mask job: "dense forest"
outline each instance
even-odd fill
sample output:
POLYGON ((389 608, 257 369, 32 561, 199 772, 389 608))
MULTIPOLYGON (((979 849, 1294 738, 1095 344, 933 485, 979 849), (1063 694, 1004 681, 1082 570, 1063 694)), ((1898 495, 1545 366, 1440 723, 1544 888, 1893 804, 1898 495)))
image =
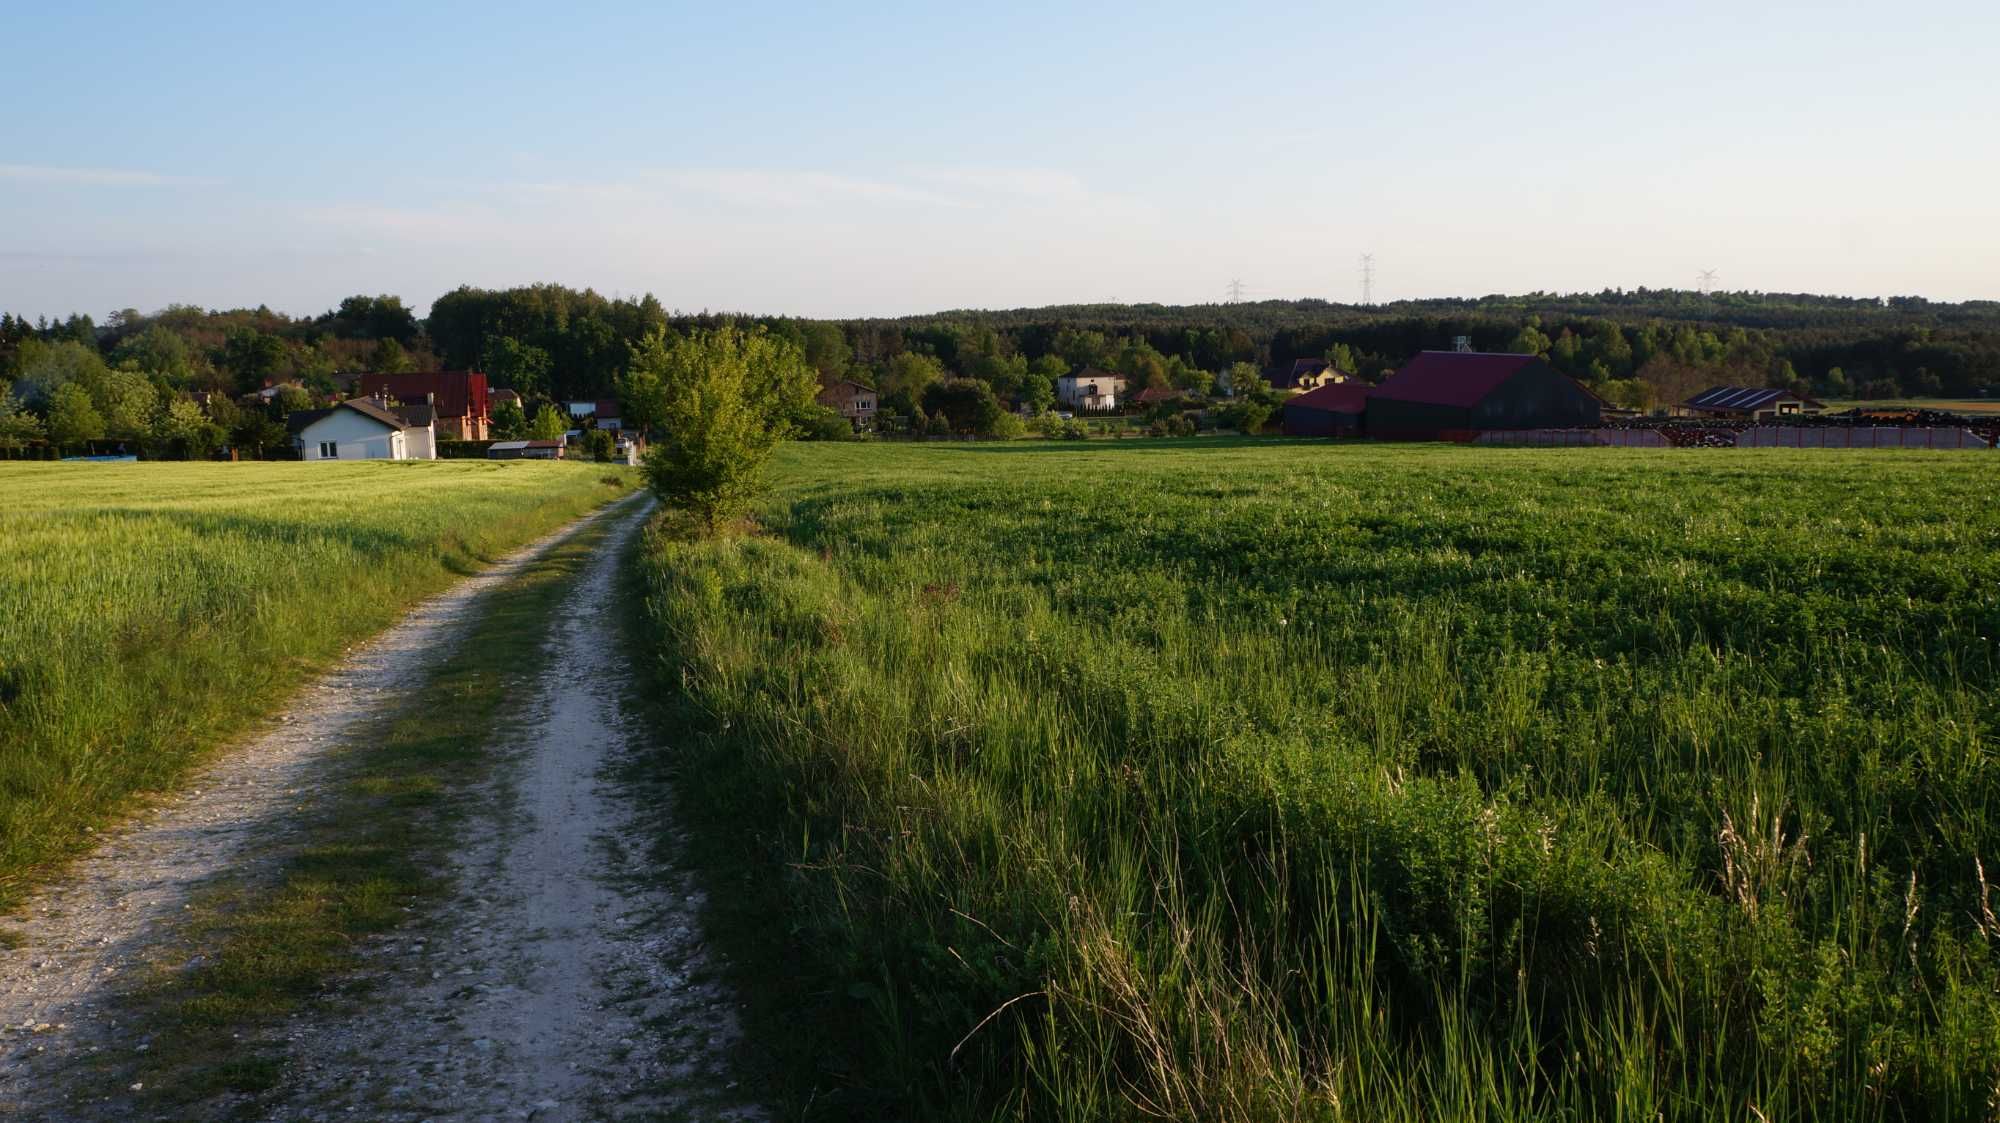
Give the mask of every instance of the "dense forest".
POLYGON ((1082 305, 840 321, 668 311, 654 297, 616 299, 555 284, 502 290, 460 288, 438 298, 423 318, 396 296, 354 296, 318 316, 294 317, 265 308, 218 311, 178 304, 150 314, 127 308, 98 323, 85 314, 55 321, 0 315, 0 444, 40 434, 62 443, 167 434, 184 445, 273 442, 284 410, 338 394, 343 372, 476 368, 534 401, 615 396, 633 345, 652 330, 752 322, 796 343, 825 378, 848 377, 880 388, 886 410, 914 416, 956 396, 1045 406, 1058 375, 1087 366, 1119 371, 1141 386, 1171 386, 1199 394, 1259 385, 1257 375, 1312 356, 1372 382, 1422 350, 1444 348, 1466 335, 1476 349, 1539 353, 1613 402, 1644 409, 1677 402, 1711 383, 1772 385, 1835 398, 1980 397, 2000 390, 2000 302, 1935 303, 1921 298, 1860 299, 1793 294, 1645 290, 1406 301, 1367 307, 1308 300, 1199 305, 1082 305), (298 389, 249 402, 242 396, 295 383, 298 389))

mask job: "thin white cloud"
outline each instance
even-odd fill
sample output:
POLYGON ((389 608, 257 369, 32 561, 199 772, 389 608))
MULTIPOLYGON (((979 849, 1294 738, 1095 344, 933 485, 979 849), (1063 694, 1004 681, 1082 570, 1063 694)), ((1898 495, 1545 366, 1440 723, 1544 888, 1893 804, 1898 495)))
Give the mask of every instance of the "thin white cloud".
POLYGON ((643 180, 677 190, 709 196, 729 203, 799 209, 858 203, 906 205, 961 206, 963 202, 915 185, 887 179, 874 179, 810 170, 714 169, 661 169, 644 173, 643 180))
POLYGON ((862 210, 873 207, 901 208, 926 207, 947 210, 1061 210, 1094 217, 1150 217, 1157 209, 1134 194, 1096 190, 1080 176, 1064 170, 1032 167, 919 167, 869 177, 814 169, 654 168, 623 179, 594 182, 556 181, 501 186, 500 191, 527 195, 556 196, 602 204, 684 200, 750 211, 862 210))
POLYGON ((1013 196, 1042 201, 1075 201, 1089 198, 1093 194, 1081 177, 1069 172, 1047 168, 956 167, 921 169, 913 173, 915 178, 931 184, 981 193, 1013 196))
POLYGON ((206 178, 169 175, 143 170, 69 167, 15 164, 0 164, 0 181, 6 181, 81 186, 176 186, 213 184, 220 181, 206 178))

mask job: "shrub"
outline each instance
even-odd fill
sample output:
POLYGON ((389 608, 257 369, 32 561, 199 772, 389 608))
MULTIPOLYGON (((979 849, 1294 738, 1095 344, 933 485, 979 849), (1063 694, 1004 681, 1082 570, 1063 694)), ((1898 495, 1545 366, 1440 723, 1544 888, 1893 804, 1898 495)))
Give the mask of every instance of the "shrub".
POLYGON ((764 486, 763 472, 773 449, 792 432, 787 418, 812 401, 818 383, 799 346, 758 329, 747 333, 731 325, 670 340, 663 329, 655 330, 632 349, 632 368, 660 379, 663 435, 645 456, 647 482, 665 503, 691 514, 713 533, 726 520, 741 513, 764 486))

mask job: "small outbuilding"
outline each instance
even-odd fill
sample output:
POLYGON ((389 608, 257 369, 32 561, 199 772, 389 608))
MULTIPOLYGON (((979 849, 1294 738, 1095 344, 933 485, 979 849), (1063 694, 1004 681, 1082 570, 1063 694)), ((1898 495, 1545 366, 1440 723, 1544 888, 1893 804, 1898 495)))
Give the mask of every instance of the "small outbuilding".
POLYGON ((1368 437, 1380 439, 1423 440, 1469 440, 1480 431, 1518 429, 1591 428, 1601 425, 1603 402, 1594 393, 1534 355, 1463 352, 1423 352, 1368 394, 1364 421, 1368 437))
POLYGON ((1826 408, 1816 400, 1781 389, 1721 386, 1711 388, 1682 403, 1678 409, 1686 415, 1735 420, 1766 421, 1780 418, 1818 415, 1826 408))
POLYGON ((551 460, 564 458, 564 442, 559 440, 518 440, 493 442, 487 449, 487 458, 494 460, 537 459, 551 460))
POLYGON ((1339 382, 1327 384, 1288 399, 1282 405, 1282 428, 1285 435, 1318 437, 1359 436, 1364 432, 1365 415, 1370 387, 1359 383, 1339 382))

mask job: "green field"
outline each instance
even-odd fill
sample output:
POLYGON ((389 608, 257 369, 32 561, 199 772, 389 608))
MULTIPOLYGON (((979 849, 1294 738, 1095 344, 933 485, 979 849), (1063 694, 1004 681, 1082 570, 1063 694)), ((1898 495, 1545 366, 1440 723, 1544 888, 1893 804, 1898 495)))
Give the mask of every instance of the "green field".
POLYGON ((449 462, 332 464, 0 464, 0 904, 8 903, 43 865, 75 849, 89 827, 122 809, 137 793, 170 786, 201 753, 251 720, 274 713, 302 678, 473 568, 628 489, 625 475, 585 465, 449 462))
POLYGON ((793 1090, 812 1116, 1077 1119, 1988 1119, 2000 1080, 2000 798, 2000 516, 1989 458, 1915 454, 1481 449, 1209 440, 1108 445, 790 446, 760 536, 705 542, 659 534, 646 562, 663 668, 697 727, 680 768, 691 815, 754 843, 791 942, 781 1020, 815 1044, 793 1090))
POLYGON ((2000 413, 2000 399, 1985 398, 1946 399, 1942 398, 1904 398, 1900 399, 1851 399, 1829 400, 1824 403, 1830 411, 1842 411, 1855 408, 1868 409, 1923 409, 1970 414, 1987 414, 2000 413))

